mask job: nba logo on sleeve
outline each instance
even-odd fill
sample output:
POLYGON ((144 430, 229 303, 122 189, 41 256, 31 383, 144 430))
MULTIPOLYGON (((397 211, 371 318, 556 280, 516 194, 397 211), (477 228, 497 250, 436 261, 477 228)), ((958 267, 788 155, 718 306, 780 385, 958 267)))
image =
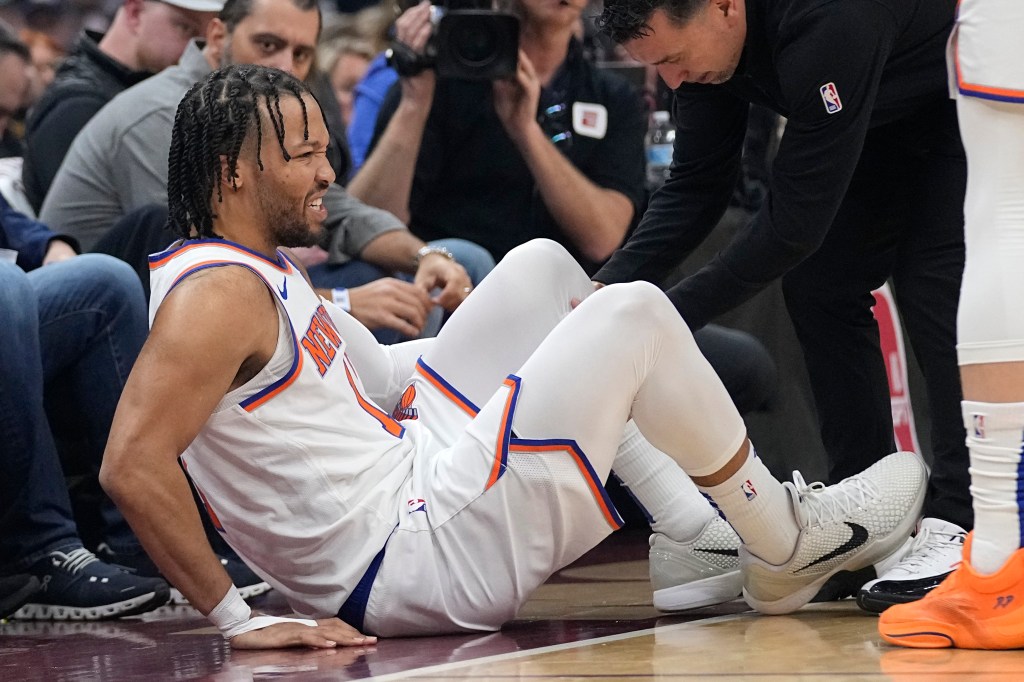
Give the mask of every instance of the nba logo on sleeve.
POLYGON ((831 115, 839 112, 842 108, 842 103, 838 94, 837 88, 832 81, 820 87, 820 93, 826 108, 827 113, 831 115))
POLYGON ((976 413, 972 415, 972 427, 973 435, 977 438, 982 439, 986 439, 985 415, 976 413))
POLYGON ((407 501, 407 509, 409 514, 416 512, 421 512, 426 513, 427 502, 423 499, 415 498, 407 501))
POLYGON ((757 497, 757 493, 752 481, 748 479, 749 480, 744 481, 741 488, 747 500, 750 501, 757 497))

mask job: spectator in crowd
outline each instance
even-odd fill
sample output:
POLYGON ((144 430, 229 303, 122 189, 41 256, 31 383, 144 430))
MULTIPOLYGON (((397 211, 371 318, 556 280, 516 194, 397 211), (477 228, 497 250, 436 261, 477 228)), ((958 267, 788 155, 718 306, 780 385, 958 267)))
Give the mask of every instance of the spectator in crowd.
POLYGON ((57 69, 65 56, 65 51, 55 39, 45 33, 24 28, 19 35, 20 39, 30 50, 33 73, 30 100, 33 104, 38 101, 45 89, 53 82, 57 69))
POLYGON ((107 31, 100 33, 86 29, 82 33, 68 58, 56 72, 53 82, 31 112, 26 123, 23 181, 31 205, 38 212, 58 170, 76 135, 95 114, 118 93, 177 62, 190 39, 204 35, 206 26, 223 4, 223 0, 124 0, 107 31))
MULTIPOLYGON (((368 154, 379 112, 385 97, 391 87, 398 79, 398 75, 388 63, 386 52, 380 46, 361 79, 354 88, 351 119, 346 130, 348 145, 352 161, 351 175, 355 175, 362 166, 368 154)), ((382 44, 386 42, 391 28, 391 19, 399 13, 404 3, 399 0, 382 0, 382 17, 373 36, 374 41, 382 44)))
MULTIPOLYGON (((228 0, 218 18, 210 23, 204 48, 194 41, 184 51, 180 64, 121 93, 85 126, 74 142, 42 209, 41 219, 77 237, 87 251, 128 212, 152 204, 167 204, 168 151, 175 110, 183 93, 219 65, 240 62, 277 66, 304 80, 312 67, 321 19, 315 0, 228 0)), ((429 246, 411 234, 400 220, 384 211, 364 205, 333 183, 323 201, 328 213, 328 252, 332 262, 348 264, 331 273, 331 280, 317 282, 327 296, 336 298, 370 328, 385 328, 411 337, 420 334, 434 305, 453 310, 472 288, 470 277, 455 258, 470 262, 480 249, 464 242, 429 246), (404 272, 414 276, 414 283, 381 276, 383 272, 404 272), (373 265, 372 276, 361 271, 373 265), (427 292, 441 289, 434 297, 427 292)))
POLYGON ((0 35, 0 158, 21 155, 21 142, 12 130, 12 125, 23 110, 31 85, 31 56, 27 47, 13 37, 0 35))
MULTIPOLYGON (((0 261, 0 376, 0 470, 0 547, 3 559, 0 569, 10 602, 8 612, 28 601, 18 612, 19 617, 46 619, 96 619, 130 615, 150 610, 168 602, 169 588, 162 579, 136 576, 101 560, 83 546, 75 522, 49 416, 80 426, 75 455, 93 474, 97 473, 116 405, 129 372, 147 334, 146 308, 137 279, 126 265, 105 255, 76 256, 74 239, 55 234, 41 224, 11 209, 0 195, 0 248, 5 256, 0 261), (32 595, 32 580, 21 576, 34 576, 43 588, 32 595)), ((140 552, 140 545, 118 510, 106 499, 102 507, 104 542, 122 552, 140 552)))
POLYGON ((365 74, 376 52, 372 43, 366 40, 342 36, 320 44, 318 48, 318 63, 328 76, 335 97, 341 110, 342 118, 346 131, 351 121, 354 93, 355 88, 365 74))
MULTIPOLYGON (((515 246, 540 236, 560 242, 589 270, 608 257, 621 242, 645 199, 643 145, 648 121, 638 92, 619 76, 601 71, 584 58, 576 33, 583 3, 520 0, 516 6, 521 17, 519 63, 515 76, 490 83, 437 78, 432 68, 405 76, 387 97, 378 122, 378 134, 366 163, 350 182, 349 191, 369 204, 381 207, 408 221, 411 230, 423 239, 466 238, 487 248, 497 260, 515 246)), ((421 54, 431 33, 430 3, 422 2, 397 19, 396 39, 421 54)))
MULTIPOLYGON (((758 212, 707 265, 667 291, 690 328, 698 329, 779 279, 805 359, 833 481, 838 480, 885 456, 894 446, 890 391, 870 294, 892 276, 895 297, 911 344, 925 376, 931 418, 933 465, 919 543, 890 573, 917 573, 911 592, 917 599, 948 575, 973 521, 959 403, 960 389, 955 348, 956 314, 964 261, 963 212, 966 166, 954 104, 949 100, 944 56, 957 0, 882 0, 876 2, 795 0, 606 0, 600 25, 638 61, 655 66, 675 93, 676 139, 670 177, 653 198, 637 229, 594 278, 597 282, 656 281, 705 239, 724 211, 734 189, 751 102, 762 103, 788 119, 772 168, 768 194, 758 212)), ((908 596, 907 588, 883 577, 859 593, 861 604, 879 606, 908 596)))

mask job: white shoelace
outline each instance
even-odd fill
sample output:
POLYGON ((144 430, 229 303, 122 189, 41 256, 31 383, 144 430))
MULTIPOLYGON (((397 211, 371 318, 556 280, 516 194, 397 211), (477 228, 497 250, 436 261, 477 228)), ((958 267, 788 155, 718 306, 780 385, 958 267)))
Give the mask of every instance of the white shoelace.
POLYGON ((84 548, 77 548, 67 553, 53 552, 50 556, 54 558, 54 564, 67 571, 73 574, 80 572, 86 566, 99 560, 91 551, 84 548))
POLYGON ((799 471, 793 471, 793 483, 783 483, 795 491, 800 502, 797 506, 797 513, 802 527, 819 526, 833 521, 877 500, 882 493, 875 482, 860 476, 852 477, 830 487, 819 481, 808 485, 799 471))
POLYGON ((925 527, 915 537, 907 554, 894 568, 913 573, 919 568, 926 567, 931 559, 938 557, 943 553, 951 550, 957 552, 962 550, 964 539, 962 535, 935 532, 925 527))

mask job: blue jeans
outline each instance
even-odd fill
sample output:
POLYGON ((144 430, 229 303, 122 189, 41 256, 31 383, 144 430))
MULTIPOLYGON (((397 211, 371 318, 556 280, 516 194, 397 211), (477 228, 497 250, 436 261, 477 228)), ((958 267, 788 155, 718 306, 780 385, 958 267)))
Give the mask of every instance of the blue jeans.
MULTIPOLYGON (((394 276, 411 282, 411 277, 404 274, 391 274, 363 261, 354 260, 339 265, 323 264, 308 268, 310 279, 315 286, 321 288, 354 288, 388 276, 394 276)), ((495 267, 495 261, 488 251, 474 243, 461 239, 449 238, 429 242, 430 246, 446 248, 466 270, 474 287, 495 267)), ((392 344, 403 340, 398 332, 390 329, 372 330, 379 343, 392 344)), ((435 336, 440 327, 441 316, 431 314, 422 336, 435 336)))
MULTIPOLYGON (((26 273, 10 263, 0 263, 0 390, 0 562, 0 572, 22 571, 53 550, 65 551, 82 545, 72 514, 68 493, 48 414, 75 428, 75 456, 94 473, 98 471, 114 412, 127 377, 148 333, 147 312, 139 279, 127 264, 105 255, 85 255, 26 273)), ((109 498, 101 505, 105 539, 115 551, 139 551, 139 542, 109 498)))

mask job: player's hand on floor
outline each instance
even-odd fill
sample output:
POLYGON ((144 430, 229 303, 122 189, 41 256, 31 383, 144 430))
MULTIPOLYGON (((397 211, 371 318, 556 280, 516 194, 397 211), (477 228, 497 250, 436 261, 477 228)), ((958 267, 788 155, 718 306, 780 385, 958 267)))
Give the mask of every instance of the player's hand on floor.
POLYGON ((233 649, 268 649, 302 647, 317 648, 333 648, 339 646, 348 647, 373 645, 377 641, 376 637, 363 635, 350 625, 336 618, 317 619, 317 628, 296 622, 277 623, 261 629, 248 632, 233 637, 230 642, 233 649))

